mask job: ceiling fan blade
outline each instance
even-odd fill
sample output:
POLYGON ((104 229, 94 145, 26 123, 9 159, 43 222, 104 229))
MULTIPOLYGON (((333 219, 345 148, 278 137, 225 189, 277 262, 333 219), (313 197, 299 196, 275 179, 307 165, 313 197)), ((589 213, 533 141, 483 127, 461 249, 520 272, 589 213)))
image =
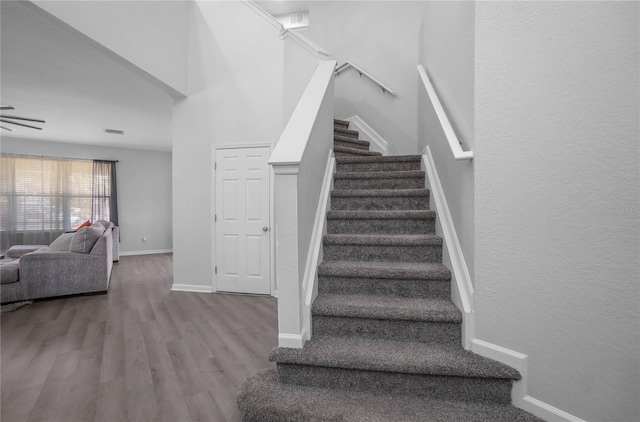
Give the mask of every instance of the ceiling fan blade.
POLYGON ((17 125, 34 129, 41 130, 43 129, 41 128, 25 124, 7 120, 2 118, 0 118, 0 122, 2 122, 10 124, 17 125))
POLYGON ((0 110, 13 110, 14 108, 13 106, 7 105, 0 105, 0 110))
POLYGON ((4 115, 0 115, 0 118, 12 119, 19 120, 31 121, 32 122, 47 123, 43 120, 39 119, 27 118, 15 116, 4 115))
POLYGON ((0 125, 0 128, 8 131, 13 131, 13 129, 3 126, 0 125))

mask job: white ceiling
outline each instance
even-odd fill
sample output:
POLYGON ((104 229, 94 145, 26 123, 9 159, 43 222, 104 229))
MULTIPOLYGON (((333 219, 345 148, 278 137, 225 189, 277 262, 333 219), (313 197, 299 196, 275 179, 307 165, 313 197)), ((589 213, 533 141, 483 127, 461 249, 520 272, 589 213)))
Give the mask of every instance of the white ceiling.
POLYGON ((41 140, 154 150, 171 150, 173 97, 128 69, 82 36, 71 30, 32 4, 23 2, 1 1, 1 36, 0 103, 11 105, 16 109, 2 113, 45 120, 42 131, 4 124, 15 129, 11 132, 0 130, 0 135, 41 140), (123 130, 125 135, 111 135, 104 132, 106 128, 123 130))

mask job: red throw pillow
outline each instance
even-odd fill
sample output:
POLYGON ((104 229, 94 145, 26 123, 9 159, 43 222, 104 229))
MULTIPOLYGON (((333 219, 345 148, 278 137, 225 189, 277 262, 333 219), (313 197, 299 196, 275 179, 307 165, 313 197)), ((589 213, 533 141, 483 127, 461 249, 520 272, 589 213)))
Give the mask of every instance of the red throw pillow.
POLYGON ((78 226, 75 230, 77 231, 85 227, 91 226, 91 222, 88 220, 78 226))

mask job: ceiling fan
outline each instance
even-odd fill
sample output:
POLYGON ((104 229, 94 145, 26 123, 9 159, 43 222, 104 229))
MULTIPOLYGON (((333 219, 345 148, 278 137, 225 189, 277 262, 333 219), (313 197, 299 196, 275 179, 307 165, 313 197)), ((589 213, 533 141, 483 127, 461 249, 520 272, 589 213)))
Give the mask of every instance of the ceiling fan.
MULTIPOLYGON (((20 126, 38 130, 42 130, 42 128, 27 124, 16 121, 16 120, 40 123, 45 123, 45 121, 40 119, 28 118, 10 115, 0 114, 0 122, 5 123, 0 125, 1 129, 9 131, 13 131, 13 129, 4 125, 5 124, 8 124, 20 126)), ((14 110, 14 107, 9 105, 0 105, 0 111, 10 110, 14 110)))

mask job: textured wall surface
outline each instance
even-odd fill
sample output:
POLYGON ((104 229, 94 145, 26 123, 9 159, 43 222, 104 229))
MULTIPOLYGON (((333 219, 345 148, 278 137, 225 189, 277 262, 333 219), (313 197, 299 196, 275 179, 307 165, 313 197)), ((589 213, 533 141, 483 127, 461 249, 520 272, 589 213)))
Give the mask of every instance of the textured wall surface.
POLYGON ((638 407, 639 385, 639 209, 639 22, 638 2, 479 2, 476 6, 476 45, 475 114, 476 337, 528 355, 529 373, 528 395, 586 420, 620 422, 640 420, 638 407))
POLYGON ((173 127, 174 263, 174 283, 211 287, 213 278, 212 221, 212 198, 215 194, 212 187, 212 152, 215 145, 272 144, 279 138, 282 126, 283 64, 283 44, 276 30, 241 2, 205 2, 194 3, 190 25, 189 78, 189 97, 175 102, 173 127))
POLYGON ((7 153, 87 159, 117 160, 119 224, 121 233, 120 253, 131 253, 172 249, 172 235, 171 152, 146 151, 134 149, 116 148, 10 138, 3 135, 1 149, 3 153, 7 153), (147 237, 146 243, 141 239, 147 237))
MULTIPOLYGON (((444 109, 458 138, 463 140, 463 150, 470 150, 474 149, 474 112, 475 2, 426 2, 420 34, 419 61, 427 71, 444 109)), ((421 81, 416 88, 418 92, 418 152, 422 151, 428 144, 432 154, 472 281, 474 272, 474 161, 455 161, 444 133, 421 81)))

